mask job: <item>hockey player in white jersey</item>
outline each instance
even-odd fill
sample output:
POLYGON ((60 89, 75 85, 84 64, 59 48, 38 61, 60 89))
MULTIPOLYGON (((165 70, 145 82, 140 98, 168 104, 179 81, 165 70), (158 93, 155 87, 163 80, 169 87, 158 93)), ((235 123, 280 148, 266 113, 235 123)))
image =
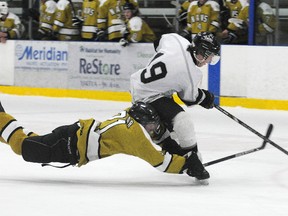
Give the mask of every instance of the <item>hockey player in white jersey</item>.
MULTIPOLYGON (((170 131, 174 131, 177 136, 181 148, 186 151, 188 156, 193 152, 198 153, 197 141, 195 136, 194 125, 192 120, 188 113, 186 113, 182 107, 174 101, 172 96, 175 92, 181 100, 188 106, 194 105, 198 104, 207 109, 213 108, 214 104, 214 96, 211 92, 199 88, 202 80, 202 74, 199 68, 207 64, 215 64, 220 58, 220 45, 213 34, 208 32, 201 32, 196 35, 191 44, 188 40, 177 34, 173 33, 163 35, 159 41, 154 43, 156 52, 146 67, 131 75, 130 84, 130 90, 132 97, 132 102, 142 101, 151 104, 157 111, 161 119, 170 131)), ((211 176, 204 168, 201 179, 207 179, 211 176)))

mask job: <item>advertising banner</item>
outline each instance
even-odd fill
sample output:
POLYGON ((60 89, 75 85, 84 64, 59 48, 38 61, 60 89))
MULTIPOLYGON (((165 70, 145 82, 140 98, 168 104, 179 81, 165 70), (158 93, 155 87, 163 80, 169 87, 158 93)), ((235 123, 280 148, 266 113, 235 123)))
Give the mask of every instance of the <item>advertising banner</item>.
POLYGON ((145 66, 154 54, 154 49, 152 43, 140 44, 131 44, 125 48, 116 43, 104 43, 80 42, 78 43, 69 43, 69 53, 75 53, 75 55, 69 55, 68 85, 68 88, 77 89, 89 89, 119 91, 129 91, 129 85, 130 75, 145 66))
POLYGON ((9 40, 5 43, 6 44, 0 43, 0 85, 13 85, 14 83, 14 45, 15 41, 9 40))
POLYGON ((21 72, 30 71, 38 72, 61 71, 67 71, 68 67, 68 47, 67 43, 48 41, 50 42, 40 41, 33 41, 33 43, 30 41, 22 41, 16 42, 15 47, 15 71, 23 71, 21 72))
POLYGON ((22 86, 30 86, 53 87, 66 88, 67 86, 66 79, 67 81, 68 59, 68 44, 58 41, 16 41, 15 46, 15 84, 22 86))

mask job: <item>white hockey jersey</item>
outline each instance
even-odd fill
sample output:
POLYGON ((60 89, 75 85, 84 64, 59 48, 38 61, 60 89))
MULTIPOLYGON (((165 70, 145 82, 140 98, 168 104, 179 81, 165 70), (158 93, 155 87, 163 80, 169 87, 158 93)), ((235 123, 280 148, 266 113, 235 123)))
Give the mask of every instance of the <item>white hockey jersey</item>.
POLYGON ((186 49, 190 44, 188 40, 175 33, 171 33, 162 35, 156 53, 145 68, 133 73, 130 80, 130 92, 132 96, 132 102, 136 101, 151 102, 164 96, 170 97, 176 92, 181 100, 189 102, 195 102, 198 95, 198 89, 202 81, 202 72, 196 66, 194 63, 190 53, 186 49))

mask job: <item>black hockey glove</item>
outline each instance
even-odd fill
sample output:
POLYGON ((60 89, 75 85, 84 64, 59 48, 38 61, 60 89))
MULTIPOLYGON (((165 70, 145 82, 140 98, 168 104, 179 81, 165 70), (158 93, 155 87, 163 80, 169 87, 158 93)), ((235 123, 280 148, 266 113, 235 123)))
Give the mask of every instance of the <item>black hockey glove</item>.
POLYGON ((106 39, 107 34, 106 33, 104 30, 100 29, 96 32, 96 36, 95 41, 105 41, 106 39))
POLYGON ((227 38, 224 38, 222 42, 224 43, 222 44, 231 44, 235 43, 235 42, 238 38, 237 34, 233 33, 235 32, 229 31, 228 36, 227 38))
POLYGON ((76 17, 72 17, 72 26, 75 27, 81 27, 82 26, 83 20, 78 17, 74 16, 76 17))
POLYGON ((205 94, 205 98, 204 99, 199 105, 207 109, 210 109, 214 107, 214 97, 213 93, 210 92, 206 90, 202 89, 200 90, 205 94))
POLYGON ((121 38, 119 41, 119 44, 124 47, 127 47, 125 46, 129 45, 128 39, 127 41, 125 38, 121 38))

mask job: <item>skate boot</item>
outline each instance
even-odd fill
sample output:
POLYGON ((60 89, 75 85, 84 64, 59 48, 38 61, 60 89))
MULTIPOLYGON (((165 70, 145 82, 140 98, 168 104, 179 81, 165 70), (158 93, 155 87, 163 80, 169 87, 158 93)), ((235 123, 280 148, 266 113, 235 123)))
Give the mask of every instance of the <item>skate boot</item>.
POLYGON ((193 153, 187 158, 185 163, 182 169, 184 172, 186 169, 186 172, 189 176, 194 177, 198 180, 205 180, 210 178, 210 175, 207 170, 206 170, 195 152, 191 152, 193 153))

